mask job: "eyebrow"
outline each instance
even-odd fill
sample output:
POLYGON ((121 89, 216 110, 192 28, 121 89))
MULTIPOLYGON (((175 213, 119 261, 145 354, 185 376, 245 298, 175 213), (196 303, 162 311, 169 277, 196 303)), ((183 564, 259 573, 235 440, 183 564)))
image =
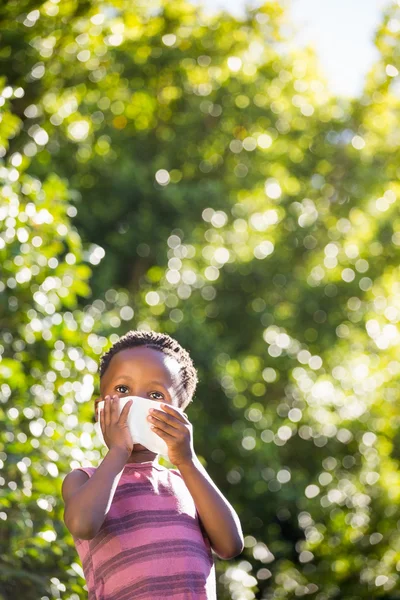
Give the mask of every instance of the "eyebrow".
MULTIPOLYGON (((115 382, 116 380, 125 379, 131 381, 133 381, 132 377, 131 377, 128 375, 121 375, 117 377, 116 376, 115 382)), ((148 381, 148 383, 155 383, 162 386, 163 387, 167 390, 166 386, 161 381, 155 380, 150 380, 152 381, 148 381)))

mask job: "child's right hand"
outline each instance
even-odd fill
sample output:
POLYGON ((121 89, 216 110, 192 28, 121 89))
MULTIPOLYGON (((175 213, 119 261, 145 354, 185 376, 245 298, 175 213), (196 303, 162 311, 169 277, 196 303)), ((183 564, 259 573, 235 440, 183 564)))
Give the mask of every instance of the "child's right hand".
POLYGON ((133 441, 128 427, 127 420, 129 411, 132 404, 133 400, 128 401, 123 408, 120 415, 118 414, 119 406, 119 398, 117 394, 112 397, 106 396, 104 400, 104 408, 100 412, 100 424, 104 440, 107 446, 110 450, 115 447, 120 448, 125 451, 130 455, 133 449, 133 441))

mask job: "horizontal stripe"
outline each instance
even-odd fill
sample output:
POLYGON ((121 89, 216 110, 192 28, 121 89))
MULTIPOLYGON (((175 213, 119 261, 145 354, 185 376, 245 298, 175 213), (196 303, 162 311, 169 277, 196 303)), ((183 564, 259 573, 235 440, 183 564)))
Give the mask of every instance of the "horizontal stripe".
POLYGON ((162 511, 168 513, 172 516, 163 515, 157 519, 156 511, 145 511, 144 516, 140 513, 129 515, 126 522, 119 522, 111 527, 106 527, 99 532, 95 537, 88 541, 87 548, 84 552, 83 561, 84 570, 87 566, 87 554, 95 560, 105 547, 107 552, 107 545, 113 539, 119 539, 122 546, 127 546, 125 537, 127 534, 132 535, 132 541, 131 546, 136 547, 139 539, 150 539, 155 528, 159 530, 161 528, 171 528, 170 539, 163 540, 162 543, 167 543, 176 541, 178 535, 182 535, 186 539, 199 540, 199 532, 202 540, 204 535, 197 521, 190 516, 171 513, 171 511, 162 511), (140 538, 137 537, 140 530, 140 538))
MULTIPOLYGON (((137 468, 131 466, 125 470, 118 483, 109 511, 99 532, 92 540, 74 539, 84 572, 89 600, 157 600, 174 597, 178 600, 216 600, 215 587, 215 570, 210 542, 199 516, 193 499, 181 475, 165 468, 158 469, 151 465, 137 468)), ((84 471, 91 477, 97 469, 93 467, 84 467, 84 471)))
POLYGON ((110 600, 130 600, 133 598, 137 600, 151 594, 155 597, 159 597, 170 598, 178 594, 187 593, 191 592, 200 595, 205 593, 205 581, 204 576, 196 572, 187 572, 184 574, 178 574, 165 577, 160 577, 144 578, 119 590, 116 594, 111 597, 110 600))
MULTIPOLYGON (((122 500, 129 498, 136 499, 136 498, 140 499, 147 496, 154 498, 155 496, 153 487, 147 483, 136 483, 134 484, 126 484, 122 486, 122 489, 117 491, 114 496, 113 501, 114 504, 118 504, 122 500)), ((174 498, 174 494, 172 490, 162 486, 157 492, 156 497, 169 497, 172 499, 174 498)))
POLYGON ((180 514, 175 511, 168 510, 166 511, 140 511, 129 513, 123 518, 119 517, 112 519, 107 519, 96 536, 91 540, 90 549, 92 553, 96 552, 105 542, 109 541, 110 537, 117 536, 125 533, 129 531, 134 532, 138 530, 174 526, 184 527, 189 532, 185 535, 190 535, 189 530, 198 531, 199 525, 195 519, 185 514, 180 514))
MULTIPOLYGON (((182 542, 183 537, 185 542, 190 542, 200 545, 208 555, 211 555, 210 545, 207 538, 204 538, 200 536, 190 539, 187 535, 185 538, 185 531, 182 532, 182 536, 177 537, 177 533, 174 529, 170 536, 152 543, 161 545, 163 549, 166 545, 169 547, 177 542, 182 542)), ((95 563, 97 569, 98 568, 102 567, 105 561, 111 556, 114 556, 107 550, 107 540, 105 540, 106 547, 106 551, 100 550, 93 552, 90 551, 82 552, 82 565, 84 570, 88 569, 91 561, 95 563)), ((118 548, 129 549, 130 553, 140 549, 147 545, 139 542, 143 541, 143 537, 138 540, 135 540, 135 545, 129 544, 129 540, 131 533, 127 531, 127 535, 119 535, 120 541, 118 548), (126 537, 126 543, 123 542, 126 537)), ((147 540, 151 539, 153 529, 149 530, 149 534, 144 539, 147 540)))
POLYGON ((175 559, 181 557, 190 557, 197 558, 205 562, 209 561, 209 556, 203 545, 198 543, 184 540, 178 540, 167 544, 163 543, 153 543, 141 546, 136 549, 129 549, 121 552, 109 559, 98 565, 101 575, 104 580, 113 575, 114 571, 124 564, 134 564, 139 566, 156 558, 159 562, 165 559, 170 559, 171 555, 175 559))

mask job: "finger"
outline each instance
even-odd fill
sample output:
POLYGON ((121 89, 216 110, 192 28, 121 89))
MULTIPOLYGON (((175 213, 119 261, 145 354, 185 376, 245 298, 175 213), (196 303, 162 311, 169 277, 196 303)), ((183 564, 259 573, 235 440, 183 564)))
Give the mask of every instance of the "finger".
POLYGON ((150 413, 150 415, 159 420, 168 424, 174 428, 180 430, 181 430, 188 424, 176 418, 176 417, 162 411, 157 411, 157 409, 155 413, 150 413))
POLYGON ((125 405, 122 410, 119 419, 119 423, 122 424, 126 424, 127 421, 130 408, 133 402, 133 400, 129 400, 125 405))
POLYGON ((152 426, 152 431, 154 432, 167 442, 167 443, 177 439, 174 436, 160 428, 152 426))
POLYGON ((180 421, 186 424, 189 422, 186 414, 181 412, 171 405, 169 404, 161 404, 160 407, 163 410, 168 414, 170 414, 180 421))
POLYGON ((161 430, 166 433, 169 433, 172 437, 176 437, 176 436, 179 432, 178 428, 171 425, 163 421, 156 419, 158 420, 152 421, 150 421, 150 423, 151 427, 155 427, 157 430, 161 430))
POLYGON ((111 409, 110 407, 111 418, 111 422, 114 423, 118 422, 119 416, 119 397, 115 394, 111 399, 110 403, 111 409))
POLYGON ((111 403, 110 396, 105 397, 104 414, 104 420, 105 426, 109 426, 111 423, 111 403))

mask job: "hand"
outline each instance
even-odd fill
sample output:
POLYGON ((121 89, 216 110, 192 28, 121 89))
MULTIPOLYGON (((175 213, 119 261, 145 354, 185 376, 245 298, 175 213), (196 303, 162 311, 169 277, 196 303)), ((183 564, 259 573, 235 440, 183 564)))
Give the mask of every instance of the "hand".
POLYGON ((168 456, 171 463, 178 467, 183 464, 188 463, 193 461, 195 457, 192 438, 192 425, 186 417, 169 404, 160 404, 165 412, 155 409, 149 411, 150 413, 147 418, 152 425, 152 430, 165 441, 168 447, 168 456))
POLYGON ((128 401, 123 408, 120 415, 118 414, 119 406, 119 398, 117 394, 111 398, 107 395, 104 400, 104 408, 100 412, 100 424, 105 443, 110 450, 115 447, 120 448, 128 453, 128 457, 132 453, 133 447, 133 441, 128 426, 127 421, 129 410, 133 400, 128 401))

